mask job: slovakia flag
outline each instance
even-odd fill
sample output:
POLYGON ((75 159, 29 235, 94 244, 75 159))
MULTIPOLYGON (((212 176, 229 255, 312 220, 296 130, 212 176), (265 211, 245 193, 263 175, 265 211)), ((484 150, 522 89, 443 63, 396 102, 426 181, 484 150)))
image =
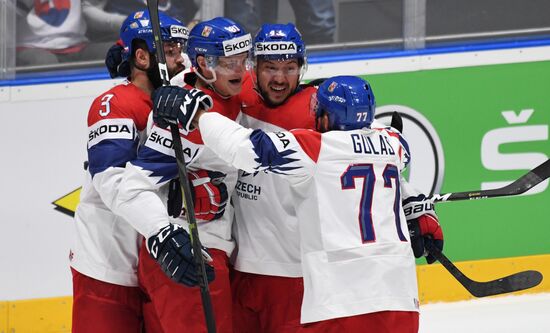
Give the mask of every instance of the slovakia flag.
POLYGON ((37 16, 47 23, 52 26, 58 27, 62 25, 65 21, 68 15, 71 8, 71 4, 70 0, 34 0, 34 6, 37 16))

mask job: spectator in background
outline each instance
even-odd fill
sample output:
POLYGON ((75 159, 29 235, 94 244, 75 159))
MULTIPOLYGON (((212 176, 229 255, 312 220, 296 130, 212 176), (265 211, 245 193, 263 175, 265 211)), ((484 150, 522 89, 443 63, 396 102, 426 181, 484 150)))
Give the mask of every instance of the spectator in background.
MULTIPOLYGON (((82 7, 83 14, 88 24, 88 37, 94 41, 111 41, 118 38, 118 28, 126 17, 131 13, 147 6, 146 0, 83 0, 82 7)), ((199 22, 212 19, 212 18, 224 15, 224 0, 159 0, 159 10, 173 17, 180 19, 185 22, 189 22, 189 29, 199 22)))
POLYGON ((47 1, 35 0, 19 0, 17 4, 17 49, 16 66, 41 65, 77 61, 102 59, 111 43, 99 44, 90 44, 86 36, 86 24, 82 17, 81 4, 80 0, 51 0, 47 1))
MULTIPOLYGON (((334 41, 334 36, 336 28, 333 0, 289 0, 295 14, 297 28, 302 33, 304 42, 309 45, 331 43, 334 41)), ((271 1, 251 0, 226 0, 225 9, 226 16, 231 18, 243 24, 247 31, 256 32, 262 23, 286 23, 288 19, 278 19, 278 0, 271 1)))

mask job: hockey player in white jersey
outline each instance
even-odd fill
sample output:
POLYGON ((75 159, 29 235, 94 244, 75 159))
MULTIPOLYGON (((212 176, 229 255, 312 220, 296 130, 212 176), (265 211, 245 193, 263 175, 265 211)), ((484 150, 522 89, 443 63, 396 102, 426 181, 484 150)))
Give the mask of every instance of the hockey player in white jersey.
MULTIPOLYGON (((145 131, 152 105, 150 94, 161 82, 155 58, 155 49, 148 11, 139 11, 130 15, 124 22, 120 31, 120 37, 126 47, 121 56, 127 69, 128 81, 105 92, 94 100, 88 114, 88 143, 87 148, 89 165, 75 216, 76 237, 70 256, 73 278, 73 303, 72 332, 78 333, 91 332, 141 333, 143 319, 142 308, 148 308, 138 284, 137 270, 140 236, 130 224, 111 210, 126 162, 135 158, 138 144, 146 138, 145 131)), ((183 70, 182 49, 188 37, 184 26, 180 21, 160 13, 161 34, 169 74, 174 75, 183 70)), ((150 321, 146 320, 147 332, 155 332, 150 321)))
MULTIPOLYGON (((234 271, 232 278, 234 329, 240 333, 294 333, 300 326, 300 312, 303 290, 298 222, 289 184, 272 173, 239 171, 239 177, 232 199, 235 209, 235 220, 233 232, 236 239, 238 249, 233 257, 234 271)), ((255 78, 244 83, 242 98, 242 116, 240 122, 245 127, 267 131, 281 131, 299 128, 313 129, 315 124, 314 117, 309 111, 311 96, 317 91, 313 85, 300 85, 299 81, 307 69, 306 45, 295 26, 290 24, 264 24, 254 37, 254 63, 253 74, 255 78)))
MULTIPOLYGON (((319 87, 314 108, 318 132, 307 130, 272 132, 247 129, 222 116, 199 110, 193 124, 201 130, 203 141, 226 161, 248 172, 265 171, 278 173, 291 183, 299 222, 304 280, 304 295, 300 331, 309 332, 418 332, 418 296, 414 256, 402 205, 400 185, 401 171, 409 161, 408 145, 400 134, 386 128, 369 128, 374 118, 375 104, 370 84, 357 77, 342 76, 329 79, 319 87)), ((162 118, 179 119, 183 127, 191 129, 192 110, 176 115, 161 107, 155 109, 155 117, 162 118)), ((421 236, 443 238, 436 219, 423 223, 431 226, 427 229, 420 224, 421 236)))
MULTIPOLYGON (((131 223, 148 240, 140 252, 138 273, 140 285, 150 297, 165 332, 206 332, 206 325, 203 319, 200 288, 187 288, 194 283, 177 278, 184 266, 171 265, 162 255, 152 255, 155 239, 164 244, 164 249, 169 253, 178 253, 178 242, 172 242, 174 231, 183 234, 188 243, 186 218, 182 216, 181 194, 170 191, 173 179, 177 179, 178 167, 174 152, 171 133, 166 124, 161 121, 155 123, 147 140, 140 148, 137 158, 127 164, 124 176, 120 183, 115 211, 131 223), (179 204, 169 198, 179 198, 179 204), (165 231, 156 234, 160 228, 165 231)), ((177 87, 163 87, 153 94, 154 105, 179 108, 183 103, 193 108, 204 107, 235 120, 240 113, 241 102, 238 97, 246 70, 248 52, 251 47, 251 36, 237 23, 227 18, 219 17, 197 24, 190 32, 187 51, 195 72, 190 77, 199 77, 194 84, 201 89, 186 86, 193 92, 177 87)), ((196 214, 201 243, 208 249, 215 278, 209 286, 217 333, 232 333, 232 319, 231 312, 232 302, 229 278, 229 257, 236 246, 231 233, 233 213, 232 207, 220 201, 218 206, 207 202, 206 206, 213 207, 209 218, 196 214)), ((203 144, 199 131, 189 132, 180 131, 183 153, 194 186, 205 187, 212 191, 218 191, 222 186, 226 193, 231 193, 237 180, 237 170, 222 160, 203 144)), ((184 264, 195 265, 184 261, 184 264)))

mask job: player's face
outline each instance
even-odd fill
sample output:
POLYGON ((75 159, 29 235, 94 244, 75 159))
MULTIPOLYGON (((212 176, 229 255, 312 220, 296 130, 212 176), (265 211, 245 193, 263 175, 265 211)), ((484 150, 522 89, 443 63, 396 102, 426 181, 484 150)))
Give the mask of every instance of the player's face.
POLYGON ((182 55, 182 49, 183 47, 181 43, 173 42, 163 42, 164 52, 165 54, 167 67, 169 75, 171 78, 185 69, 183 56, 182 55))
POLYGON ((296 89, 298 84, 300 73, 300 67, 297 59, 281 60, 258 59, 256 71, 257 71, 257 81, 260 89, 265 100, 272 105, 277 106, 283 104, 286 100, 296 89))
POLYGON ((223 96, 233 96, 239 94, 241 91, 243 78, 247 71, 248 59, 248 53, 242 53, 236 55, 225 57, 219 57, 215 66, 213 69, 216 73, 216 80, 213 85, 217 92, 223 96))

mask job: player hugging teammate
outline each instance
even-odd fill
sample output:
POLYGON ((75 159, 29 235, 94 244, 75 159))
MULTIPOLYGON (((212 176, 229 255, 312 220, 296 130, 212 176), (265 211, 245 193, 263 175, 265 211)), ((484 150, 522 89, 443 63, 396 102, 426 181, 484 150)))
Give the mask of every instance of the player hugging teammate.
MULTIPOLYGON (((139 294, 131 308, 139 319, 134 326, 124 326, 118 318, 118 332, 138 333, 140 324, 149 332, 206 332, 195 264, 187 226, 178 177, 178 169, 168 124, 178 120, 185 160, 189 170, 188 181, 192 189, 203 254, 208 259, 207 272, 217 332, 416 332, 418 328, 418 307, 414 258, 424 255, 424 239, 443 247, 443 237, 433 209, 405 216, 403 208, 421 202, 424 197, 411 191, 400 175, 409 160, 408 143, 397 130, 375 123, 375 98, 369 83, 357 77, 337 77, 328 79, 318 88, 300 83, 307 68, 306 47, 294 24, 264 24, 253 38, 237 23, 222 17, 196 24, 179 47, 166 43, 164 49, 172 66, 173 86, 159 86, 154 45, 147 43, 153 34, 145 11, 132 14, 121 32, 121 42, 110 50, 106 62, 112 75, 128 76, 128 66, 149 78, 146 91, 137 93, 143 102, 138 129, 147 134, 140 139, 114 135, 93 138, 106 149, 90 151, 90 161, 98 188, 109 189, 108 208, 113 223, 94 226, 103 233, 78 233, 80 242, 117 237, 119 227, 132 233, 131 241, 111 240, 121 248, 116 253, 135 262, 128 276, 139 294), (115 148, 126 144, 134 153, 96 169, 97 161, 109 161, 115 148), (112 182, 101 176, 102 170, 117 170, 112 182), (193 66, 182 72, 183 50, 193 66), (125 39, 124 34, 139 29, 148 31, 125 39), (134 51, 140 44, 145 52, 134 51), (376 149, 388 154, 372 154, 376 149)), ((100 108, 97 123, 108 119, 108 94, 96 101, 100 108)), ((187 32, 173 24, 175 32, 187 32)), ((168 21, 161 16, 161 28, 168 21)), ((76 326, 73 332, 86 332, 76 326)), ((88 308, 101 309, 99 303, 88 308)))

